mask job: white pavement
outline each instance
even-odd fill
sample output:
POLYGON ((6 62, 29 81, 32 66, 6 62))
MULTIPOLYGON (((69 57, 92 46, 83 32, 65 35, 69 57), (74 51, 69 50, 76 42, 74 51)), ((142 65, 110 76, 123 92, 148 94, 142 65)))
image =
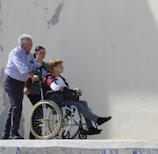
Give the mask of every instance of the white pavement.
POLYGON ((158 154, 158 141, 156 140, 0 140, 0 154, 37 154, 35 153, 42 154, 158 154))

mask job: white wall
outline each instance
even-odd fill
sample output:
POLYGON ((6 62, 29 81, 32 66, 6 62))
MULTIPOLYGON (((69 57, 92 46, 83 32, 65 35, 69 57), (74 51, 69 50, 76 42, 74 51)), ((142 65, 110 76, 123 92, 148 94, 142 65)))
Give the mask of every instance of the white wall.
MULTIPOLYGON (((8 55, 11 49, 17 45, 17 37, 23 33, 27 33, 33 36, 34 43, 34 47, 39 44, 45 46, 47 50, 47 55, 46 60, 48 61, 52 58, 60 58, 64 60, 65 71, 64 75, 70 83, 71 87, 80 86, 83 90, 84 94, 82 98, 88 101, 90 106, 94 112, 102 116, 107 115, 112 115, 112 120, 101 126, 103 130, 102 134, 90 137, 89 138, 111 139, 112 138, 118 139, 125 138, 157 139, 157 133, 158 127, 157 120, 158 114, 157 110, 158 106, 158 73, 157 69, 158 63, 158 52, 157 54, 158 44, 157 42, 158 38, 158 10, 157 12, 158 2, 154 0, 76 0, 43 0, 19 0, 13 1, 5 0, 0 0, 0 47, 1 85, 3 80, 3 69, 6 65, 8 55)), ((29 110, 31 110, 31 105, 25 96, 21 131, 27 139, 29 134, 28 123, 29 110)), ((3 92, 3 86, 1 86, 0 96, 1 100, 0 117, 3 125, 6 113, 8 101, 3 92)), ((2 132, 4 126, 0 124, 0 131, 2 132)))

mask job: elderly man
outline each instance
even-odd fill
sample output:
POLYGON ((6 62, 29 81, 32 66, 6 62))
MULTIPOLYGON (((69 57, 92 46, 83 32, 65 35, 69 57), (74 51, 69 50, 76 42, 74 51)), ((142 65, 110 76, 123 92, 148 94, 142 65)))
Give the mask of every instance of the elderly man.
POLYGON ((40 66, 39 65, 34 59, 34 57, 32 53, 30 53, 32 46, 32 39, 31 35, 23 34, 18 39, 19 46, 18 46, 11 51, 9 55, 8 60, 7 66, 5 71, 6 77, 4 83, 5 90, 9 97, 10 107, 7 117, 4 131, 2 135, 3 140, 4 139, 24 139, 19 133, 18 131, 20 123, 22 108, 22 104, 24 93, 23 95, 24 84, 26 80, 30 77, 33 81, 37 81, 39 79, 38 76, 33 74, 32 71, 33 70, 40 66))

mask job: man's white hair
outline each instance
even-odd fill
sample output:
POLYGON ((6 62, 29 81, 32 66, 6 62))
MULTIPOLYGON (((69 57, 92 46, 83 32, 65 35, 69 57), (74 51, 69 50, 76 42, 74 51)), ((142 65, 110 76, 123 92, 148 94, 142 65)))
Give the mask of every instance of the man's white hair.
POLYGON ((18 43, 21 47, 22 44, 27 42, 27 41, 31 39, 32 41, 32 37, 30 35, 26 34, 21 34, 23 35, 19 36, 18 41, 18 43))

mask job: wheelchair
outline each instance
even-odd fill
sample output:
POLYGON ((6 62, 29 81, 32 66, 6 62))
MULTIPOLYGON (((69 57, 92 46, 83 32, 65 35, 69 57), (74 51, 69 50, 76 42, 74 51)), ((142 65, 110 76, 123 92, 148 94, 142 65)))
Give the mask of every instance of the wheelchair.
POLYGON ((38 139, 54 139, 52 138, 61 139, 72 139, 76 137, 78 134, 79 139, 86 139, 88 134, 86 130, 86 129, 83 128, 83 125, 85 125, 85 123, 82 123, 82 117, 78 110, 75 106, 71 105, 72 106, 62 105, 62 106, 51 100, 41 100, 34 105, 30 115, 30 129, 33 135, 38 139))
POLYGON ((42 81, 41 79, 39 83, 40 84, 41 96, 41 101, 37 102, 33 107, 31 111, 30 118, 30 129, 32 134, 38 139, 73 139, 78 135, 79 140, 80 139, 86 139, 88 134, 85 124, 82 119, 83 119, 82 115, 81 115, 76 107, 72 105, 70 106, 64 105, 64 103, 62 102, 58 103, 48 97, 48 96, 52 95, 52 91, 48 91, 44 96, 42 81))

